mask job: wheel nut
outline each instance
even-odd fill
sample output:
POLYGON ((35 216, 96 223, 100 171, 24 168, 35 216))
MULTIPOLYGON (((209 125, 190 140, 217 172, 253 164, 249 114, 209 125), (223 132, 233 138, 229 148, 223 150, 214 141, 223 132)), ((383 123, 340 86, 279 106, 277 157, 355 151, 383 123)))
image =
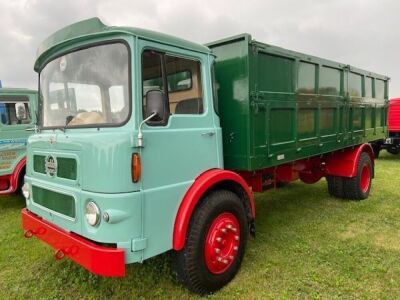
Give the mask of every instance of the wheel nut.
POLYGON ((239 241, 239 236, 237 235, 235 235, 235 240, 238 241, 239 241))
POLYGON ((218 254, 219 254, 221 250, 219 248, 215 248, 215 252, 218 254))
POLYGON ((235 259, 234 258, 234 256, 230 255, 229 258, 231 260, 235 259))
POLYGON ((234 246, 233 249, 234 251, 238 251, 238 246, 234 246))
POLYGON ((222 238, 221 237, 217 237, 216 240, 219 244, 222 240, 222 238))
POLYGON ((233 227, 232 226, 231 230, 236 233, 237 232, 237 228, 233 227))
POLYGON ((224 261, 223 260, 222 257, 217 257, 217 261, 220 262, 224 261))
POLYGON ((226 265, 229 263, 227 259, 224 259, 222 262, 226 265))
POLYGON ((227 229, 231 229, 232 227, 231 223, 230 225, 229 223, 226 227, 227 229))
POLYGON ((221 232, 226 233, 227 231, 227 229, 226 228, 222 228, 221 231, 221 232))

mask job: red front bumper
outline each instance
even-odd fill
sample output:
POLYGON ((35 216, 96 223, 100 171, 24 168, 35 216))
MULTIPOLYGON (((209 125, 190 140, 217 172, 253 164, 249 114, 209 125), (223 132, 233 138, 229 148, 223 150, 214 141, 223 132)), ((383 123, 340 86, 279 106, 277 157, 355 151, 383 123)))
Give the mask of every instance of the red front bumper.
POLYGON ((21 211, 22 219, 22 225, 25 232, 25 237, 30 237, 35 236, 51 246, 56 250, 55 256, 58 260, 65 256, 68 257, 91 272, 98 275, 114 277, 120 277, 125 275, 125 257, 123 249, 111 248, 100 246, 75 234, 67 232, 57 227, 42 219, 25 209, 21 211))

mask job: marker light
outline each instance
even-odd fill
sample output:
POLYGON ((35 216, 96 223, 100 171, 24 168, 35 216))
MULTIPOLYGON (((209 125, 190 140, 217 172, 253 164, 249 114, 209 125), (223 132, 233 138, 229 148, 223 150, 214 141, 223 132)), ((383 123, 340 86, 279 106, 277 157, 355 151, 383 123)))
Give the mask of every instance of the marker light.
POLYGON ((131 173, 132 181, 135 183, 139 181, 141 174, 141 164, 140 157, 138 153, 134 153, 132 154, 131 165, 131 173))
POLYGON ((30 187, 28 183, 25 183, 22 187, 21 189, 22 191, 23 196, 27 199, 29 199, 30 195, 30 187))
POLYGON ((89 201, 86 206, 86 210, 85 215, 87 221, 89 225, 94 226, 95 226, 99 223, 100 219, 100 210, 96 204, 92 201, 89 201))

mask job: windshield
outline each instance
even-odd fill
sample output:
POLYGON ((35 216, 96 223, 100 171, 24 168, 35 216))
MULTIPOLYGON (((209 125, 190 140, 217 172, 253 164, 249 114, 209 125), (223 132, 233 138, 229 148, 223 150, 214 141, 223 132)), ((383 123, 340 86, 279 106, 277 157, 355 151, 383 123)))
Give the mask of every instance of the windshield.
POLYGON ((91 126, 95 127, 107 125, 116 125, 124 123, 127 119, 130 111, 129 90, 129 58, 127 45, 120 43, 95 46, 67 54, 48 63, 40 73, 41 121, 43 127, 58 127, 91 126))

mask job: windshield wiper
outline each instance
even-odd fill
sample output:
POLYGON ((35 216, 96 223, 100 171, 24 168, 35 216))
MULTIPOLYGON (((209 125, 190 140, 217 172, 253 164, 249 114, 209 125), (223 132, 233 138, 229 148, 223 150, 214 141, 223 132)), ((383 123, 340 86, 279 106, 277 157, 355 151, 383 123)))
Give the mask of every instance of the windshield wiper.
POLYGON ((74 116, 71 115, 66 117, 66 122, 65 126, 63 126, 62 128, 58 128, 65 133, 66 128, 67 128, 69 123, 73 120, 74 116))
POLYGON ((66 121, 65 126, 58 128, 65 133, 66 128, 67 128, 69 123, 71 122, 74 117, 75 116, 70 116, 72 115, 66 117, 66 121))

